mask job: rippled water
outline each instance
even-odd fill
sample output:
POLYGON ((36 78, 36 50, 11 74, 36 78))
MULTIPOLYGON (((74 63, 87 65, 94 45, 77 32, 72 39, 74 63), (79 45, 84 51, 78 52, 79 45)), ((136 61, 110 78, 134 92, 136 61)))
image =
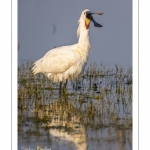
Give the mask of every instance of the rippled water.
POLYGON ((99 149, 104 150, 108 149, 111 150, 132 150, 132 71, 130 68, 126 71, 122 68, 116 66, 116 69, 111 69, 101 65, 98 68, 95 64, 86 69, 84 73, 77 79, 68 83, 66 90, 62 92, 61 99, 59 95, 59 84, 53 83, 41 74, 34 77, 30 70, 31 66, 30 63, 26 63, 18 68, 18 150, 27 149, 37 150, 35 149, 44 150, 95 150, 99 149))

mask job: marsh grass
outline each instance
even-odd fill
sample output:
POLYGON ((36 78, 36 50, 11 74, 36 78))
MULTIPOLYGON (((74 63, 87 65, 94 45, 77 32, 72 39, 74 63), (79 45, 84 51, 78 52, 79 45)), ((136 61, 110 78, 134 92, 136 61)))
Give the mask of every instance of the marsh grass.
POLYGON ((58 129, 67 132, 76 134, 76 132, 83 132, 83 130, 86 130, 86 134, 90 137, 86 142, 96 144, 101 144, 101 140, 99 138, 99 133, 101 129, 108 129, 107 131, 108 137, 104 140, 111 141, 110 143, 114 140, 116 141, 118 149, 122 149, 127 143, 131 150, 132 132, 132 69, 130 68, 126 70, 116 65, 113 69, 108 66, 101 64, 99 66, 95 63, 86 68, 84 72, 77 78, 69 82, 65 91, 63 91, 61 99, 59 97, 59 84, 51 82, 48 78, 41 74, 34 76, 31 71, 32 62, 28 62, 18 67, 18 132, 19 138, 24 139, 28 139, 30 142, 34 135, 38 141, 41 136, 45 135, 45 139, 51 143, 51 138, 47 131, 51 129, 58 129), (94 134, 90 134, 94 130, 94 134), (114 133, 110 133, 112 129, 114 133), (57 121, 57 125, 55 124, 57 121))

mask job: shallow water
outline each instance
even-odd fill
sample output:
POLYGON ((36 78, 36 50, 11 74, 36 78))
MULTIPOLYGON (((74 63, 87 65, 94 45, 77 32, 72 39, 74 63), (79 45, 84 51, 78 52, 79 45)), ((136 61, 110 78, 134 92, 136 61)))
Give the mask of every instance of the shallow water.
POLYGON ((55 84, 42 75, 33 76, 30 70, 31 66, 28 62, 19 67, 18 72, 18 150, 26 149, 52 150, 95 150, 99 149, 103 150, 107 149, 112 150, 132 150, 132 71, 130 68, 126 71, 122 68, 111 69, 101 65, 97 68, 96 64, 92 65, 88 68, 85 71, 78 79, 69 82, 67 86, 67 90, 63 91, 61 97, 59 95, 59 84, 55 84))

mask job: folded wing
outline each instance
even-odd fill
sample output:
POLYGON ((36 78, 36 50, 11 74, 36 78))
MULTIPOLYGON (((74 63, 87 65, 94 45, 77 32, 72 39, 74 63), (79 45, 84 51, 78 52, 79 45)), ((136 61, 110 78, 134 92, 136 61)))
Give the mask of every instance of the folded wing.
POLYGON ((34 74, 41 73, 61 73, 65 71, 72 66, 76 62, 76 58, 75 55, 72 50, 68 50, 65 46, 63 50, 62 48, 61 51, 58 47, 58 49, 54 49, 49 51, 40 59, 35 62, 33 67, 32 70, 34 74))

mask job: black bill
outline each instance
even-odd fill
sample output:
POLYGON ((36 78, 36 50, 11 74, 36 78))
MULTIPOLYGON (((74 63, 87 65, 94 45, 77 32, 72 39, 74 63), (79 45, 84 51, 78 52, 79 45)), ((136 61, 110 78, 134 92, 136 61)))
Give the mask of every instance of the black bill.
POLYGON ((94 24, 95 27, 104 27, 102 25, 96 22, 92 16, 92 14, 96 14, 100 15, 104 14, 100 12, 96 13, 87 12, 87 13, 86 17, 91 20, 94 24))

